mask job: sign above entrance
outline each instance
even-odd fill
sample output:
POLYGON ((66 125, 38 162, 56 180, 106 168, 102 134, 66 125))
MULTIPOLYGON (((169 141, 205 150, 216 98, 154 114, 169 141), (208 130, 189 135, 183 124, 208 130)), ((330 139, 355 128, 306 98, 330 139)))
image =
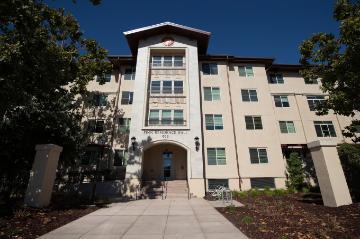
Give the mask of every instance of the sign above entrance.
POLYGON ((173 45, 174 43, 174 39, 170 37, 165 37, 162 39, 163 45, 168 47, 173 45))

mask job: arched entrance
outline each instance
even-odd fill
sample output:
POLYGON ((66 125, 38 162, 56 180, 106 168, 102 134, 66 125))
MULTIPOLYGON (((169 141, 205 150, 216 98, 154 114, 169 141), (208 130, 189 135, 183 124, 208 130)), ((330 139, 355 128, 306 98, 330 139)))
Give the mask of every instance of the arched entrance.
POLYGON ((143 155, 142 166, 142 180, 146 181, 157 180, 187 180, 187 150, 184 148, 178 145, 170 143, 158 143, 143 151, 143 155))

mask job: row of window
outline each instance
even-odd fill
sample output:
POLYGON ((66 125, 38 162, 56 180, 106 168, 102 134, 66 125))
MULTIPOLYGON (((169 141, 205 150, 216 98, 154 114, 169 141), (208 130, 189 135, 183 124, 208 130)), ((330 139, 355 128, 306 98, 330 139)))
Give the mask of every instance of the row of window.
POLYGON ((166 94, 183 94, 183 81, 175 80, 176 81, 166 80, 160 81, 156 80, 152 80, 150 86, 150 93, 153 94, 161 94, 159 93, 166 94))
MULTIPOLYGON (((95 133, 103 133, 105 129, 105 120, 103 119, 90 119, 87 123, 87 128, 88 132, 95 133)), ((118 133, 129 133, 130 129, 131 118, 119 118, 118 121, 118 133)))
MULTIPOLYGON (((316 133, 317 133, 317 137, 336 137, 336 133, 332 121, 314 121, 314 125, 316 133)), ((205 114, 205 124, 206 130, 223 130, 224 127, 223 122, 222 114, 205 114)), ((247 130, 259 130, 263 129, 262 121, 261 116, 245 116, 245 124, 247 130)), ((296 133, 295 126, 293 121, 279 121, 279 125, 281 133, 296 133)))
POLYGON ((183 110, 179 110, 161 109, 152 109, 149 111, 148 124, 148 125, 152 126, 153 125, 184 125, 184 123, 185 123, 183 110))
MULTIPOLYGON (((226 165, 226 155, 225 148, 207 148, 207 164, 210 165, 226 165)), ((251 164, 257 164, 268 163, 267 149, 265 148, 249 148, 249 157, 251 164)))
MULTIPOLYGON (((201 68, 202 68, 203 75, 218 75, 218 64, 216 63, 203 63, 201 68)), ((237 67, 239 75, 239 76, 244 77, 250 78, 254 77, 254 73, 253 68, 252 66, 239 66, 237 67)), ((282 74, 280 73, 269 73, 268 76, 268 80, 269 84, 284 84, 284 78, 282 74)), ((309 80, 305 80, 305 84, 316 84, 318 83, 317 79, 313 79, 309 80)))
MULTIPOLYGON (((250 182, 251 188, 275 188, 275 179, 271 177, 263 177, 261 178, 250 178, 250 182)), ((216 189, 220 186, 227 188, 229 188, 229 179, 208 179, 208 190, 212 190, 216 189)))
POLYGON ((169 55, 161 55, 163 56, 157 55, 159 56, 152 56, 151 61, 151 65, 153 68, 162 67, 170 67, 168 68, 177 67, 184 67, 184 56, 177 55, 173 56, 169 55))

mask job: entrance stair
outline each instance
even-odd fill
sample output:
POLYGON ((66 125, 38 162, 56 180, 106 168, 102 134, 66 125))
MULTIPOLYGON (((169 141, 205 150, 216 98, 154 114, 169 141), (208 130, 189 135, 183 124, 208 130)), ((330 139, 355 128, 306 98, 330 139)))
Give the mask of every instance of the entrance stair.
POLYGON ((161 181, 157 181, 153 180, 155 181, 143 181, 142 183, 142 187, 141 194, 140 198, 145 199, 179 199, 179 198, 183 199, 187 199, 188 197, 188 188, 187 181, 185 180, 181 180, 161 181))
POLYGON ((188 188, 187 181, 185 180, 173 180, 171 181, 166 181, 166 198, 169 199, 179 199, 177 198, 187 199, 188 197, 188 188))

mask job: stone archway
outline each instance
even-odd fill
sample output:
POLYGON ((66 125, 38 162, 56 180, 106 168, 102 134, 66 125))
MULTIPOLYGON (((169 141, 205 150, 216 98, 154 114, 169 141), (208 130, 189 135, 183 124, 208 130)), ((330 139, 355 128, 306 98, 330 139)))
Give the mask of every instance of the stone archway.
POLYGON ((187 180, 187 150, 183 147, 177 144, 164 142, 154 144, 147 148, 143 150, 142 169, 142 181, 162 180, 166 177, 167 180, 187 180))

